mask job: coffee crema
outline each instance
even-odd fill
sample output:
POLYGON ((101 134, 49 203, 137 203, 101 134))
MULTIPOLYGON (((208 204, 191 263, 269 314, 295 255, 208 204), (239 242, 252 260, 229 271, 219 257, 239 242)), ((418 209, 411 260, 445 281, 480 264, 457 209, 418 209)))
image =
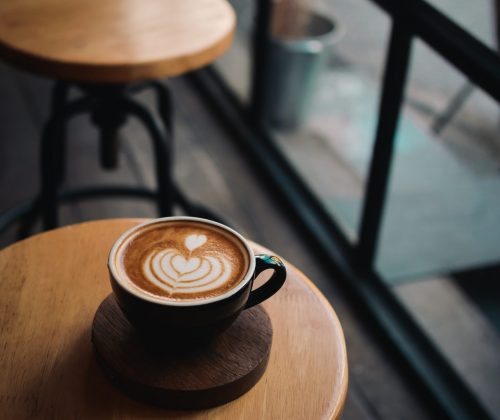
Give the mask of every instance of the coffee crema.
POLYGON ((115 260, 119 275, 124 277, 143 293, 174 301, 205 299, 221 295, 238 285, 248 271, 249 265, 249 256, 244 244, 234 235, 219 227, 205 223, 181 220, 160 222, 147 225, 132 234, 121 244, 115 260))

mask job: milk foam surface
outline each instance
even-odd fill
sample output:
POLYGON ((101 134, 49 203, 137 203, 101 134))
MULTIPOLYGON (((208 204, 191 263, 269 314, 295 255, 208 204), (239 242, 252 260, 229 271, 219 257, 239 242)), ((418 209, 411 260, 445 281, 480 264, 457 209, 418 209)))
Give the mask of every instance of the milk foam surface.
POLYGON ((125 240, 118 254, 118 272, 142 292, 170 300, 195 300, 207 298, 222 294, 234 287, 243 279, 248 270, 249 258, 244 245, 237 237, 218 227, 197 222, 171 221, 162 223, 148 225, 125 240))

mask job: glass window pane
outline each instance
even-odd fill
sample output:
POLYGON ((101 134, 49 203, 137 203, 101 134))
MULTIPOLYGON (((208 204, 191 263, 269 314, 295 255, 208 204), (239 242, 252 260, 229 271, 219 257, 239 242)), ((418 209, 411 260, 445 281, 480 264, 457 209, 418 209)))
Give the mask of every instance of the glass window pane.
POLYGON ((396 151, 380 244, 377 266, 385 278, 397 280, 429 273, 446 272, 494 262, 500 254, 500 226, 497 222, 500 209, 500 176, 500 145, 498 141, 499 106, 480 90, 475 88, 458 72, 423 43, 417 41, 414 46, 406 100, 399 126, 396 151), (436 133, 433 129, 462 91, 466 92, 462 105, 446 124, 441 124, 440 133, 436 133))
POLYGON ((351 240, 356 241, 364 188, 373 141, 377 117, 381 77, 385 55, 385 49, 390 26, 388 17, 378 8, 365 0, 341 0, 333 2, 323 1, 318 9, 322 15, 333 20, 341 34, 327 54, 325 66, 319 74, 313 89, 310 105, 301 124, 294 127, 273 127, 279 147, 292 163, 351 240))

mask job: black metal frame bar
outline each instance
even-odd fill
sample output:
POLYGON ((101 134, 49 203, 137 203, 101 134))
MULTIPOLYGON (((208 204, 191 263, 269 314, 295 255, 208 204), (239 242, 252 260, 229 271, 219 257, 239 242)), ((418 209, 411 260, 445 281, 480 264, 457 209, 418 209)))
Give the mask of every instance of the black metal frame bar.
POLYGON ((280 200, 324 258, 353 296, 353 303, 365 314, 386 340, 402 368, 406 369, 411 380, 440 413, 451 418, 490 418, 489 413, 419 326, 410 314, 375 271, 373 267, 391 167, 395 134, 403 99, 411 46, 413 38, 421 39, 495 99, 500 102, 500 60, 496 53, 486 47, 440 12, 421 0, 372 0, 389 14, 393 23, 386 64, 376 137, 364 201, 362 220, 357 243, 352 244, 332 217, 275 144, 272 134, 260 121, 259 110, 262 103, 262 91, 266 70, 266 45, 269 35, 269 25, 272 8, 272 0, 257 0, 257 19, 253 36, 253 70, 250 109, 239 101, 225 82, 212 67, 199 72, 190 77, 194 85, 235 135, 235 139, 255 166, 256 170, 275 191, 280 200))
POLYGON ((392 159, 396 132, 402 103, 410 54, 411 38, 404 21, 394 21, 392 29, 383 84, 377 131, 368 177, 357 247, 357 257, 360 264, 365 264, 369 267, 373 267, 387 190, 392 159))

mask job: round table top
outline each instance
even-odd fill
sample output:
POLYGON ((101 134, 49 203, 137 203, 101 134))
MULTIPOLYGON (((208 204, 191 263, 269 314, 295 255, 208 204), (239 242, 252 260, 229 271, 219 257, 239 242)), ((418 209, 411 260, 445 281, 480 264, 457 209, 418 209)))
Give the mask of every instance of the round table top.
POLYGON ((75 81, 121 83, 179 75, 212 62, 228 48, 232 40, 236 18, 233 10, 226 0, 100 0, 96 1, 76 0, 0 0, 0 57, 26 70, 55 78, 75 81))
MULTIPOLYGON (((178 413, 146 405, 132 400, 113 387, 100 370, 94 355, 90 338, 90 330, 94 314, 101 301, 111 292, 106 265, 108 250, 121 233, 142 220, 136 219, 116 219, 84 223, 65 227, 34 236, 0 251, 0 372, 0 410, 5 418, 137 418, 179 418, 298 419, 338 418, 344 405, 347 389, 347 357, 342 328, 332 308, 320 292, 298 269, 287 262, 288 278, 284 287, 275 295, 263 303, 272 321, 274 334, 269 364, 264 375, 254 388, 237 400, 212 409, 178 413)), ((257 244, 253 244, 257 252, 267 251, 257 244)))

